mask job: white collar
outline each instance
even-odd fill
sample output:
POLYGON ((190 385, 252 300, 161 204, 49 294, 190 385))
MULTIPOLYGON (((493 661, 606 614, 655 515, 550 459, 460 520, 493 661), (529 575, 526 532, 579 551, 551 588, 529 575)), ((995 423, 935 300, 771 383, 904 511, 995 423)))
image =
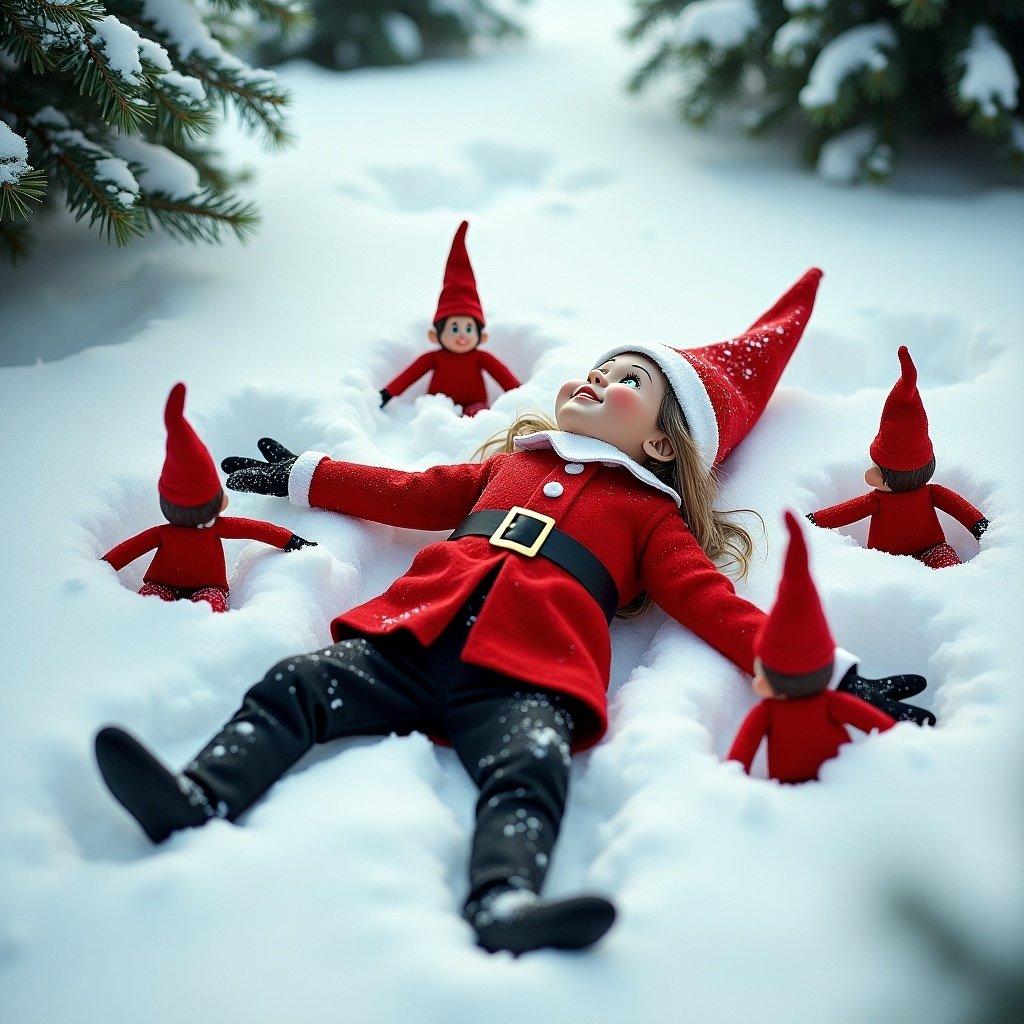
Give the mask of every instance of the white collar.
POLYGON ((553 449, 564 461, 578 463, 599 462, 608 467, 621 466, 643 483, 672 497, 677 506, 681 506, 681 499, 677 492, 619 449, 609 443, 592 437, 561 431, 541 431, 514 438, 515 447, 524 450, 553 449))

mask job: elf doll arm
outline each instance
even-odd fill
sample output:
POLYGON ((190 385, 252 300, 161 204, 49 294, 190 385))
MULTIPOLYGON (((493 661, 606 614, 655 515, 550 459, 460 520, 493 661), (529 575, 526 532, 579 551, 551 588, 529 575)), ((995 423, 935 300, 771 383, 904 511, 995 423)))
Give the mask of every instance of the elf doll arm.
POLYGON ((830 696, 829 710, 832 717, 841 724, 853 726, 863 732, 868 733, 875 729, 883 732, 895 725, 895 720, 887 714, 857 697, 845 692, 833 692, 830 696))
POLYGON ((765 617, 761 610, 736 594, 731 582, 710 560, 675 509, 670 509, 657 520, 644 542, 640 563, 640 577, 644 589, 663 610, 712 646, 749 675, 753 675, 753 640, 765 617))
POLYGON ((228 517, 222 516, 217 519, 215 530, 220 539, 244 539, 258 541, 280 549, 290 551, 309 546, 316 546, 315 543, 302 538, 283 527, 262 521, 239 517, 228 517))
POLYGON ((868 493, 824 509, 808 514, 807 518, 815 525, 828 529, 846 526, 872 515, 877 511, 878 505, 877 492, 873 491, 868 493))
POLYGON ((400 395, 428 372, 436 367, 437 353, 431 350, 419 357, 385 386, 382 390, 382 398, 385 402, 389 399, 400 395))
POLYGON ((756 753, 767 733, 768 727, 768 711, 766 701, 761 701, 748 713, 734 739, 726 759, 739 762, 743 767, 745 772, 749 774, 756 753))
POLYGON ((114 570, 119 570, 149 551, 160 546, 161 540, 161 529, 158 525, 124 541, 107 552, 102 558, 113 566, 114 570))
POLYGON ((479 356, 481 369, 485 370, 497 383, 505 391, 509 391, 520 386, 520 382, 504 364, 489 352, 480 352, 479 356))
POLYGON ((929 489, 934 507, 948 514, 973 533, 978 540, 990 524, 980 511, 965 499, 955 492, 941 485, 931 484, 929 489))

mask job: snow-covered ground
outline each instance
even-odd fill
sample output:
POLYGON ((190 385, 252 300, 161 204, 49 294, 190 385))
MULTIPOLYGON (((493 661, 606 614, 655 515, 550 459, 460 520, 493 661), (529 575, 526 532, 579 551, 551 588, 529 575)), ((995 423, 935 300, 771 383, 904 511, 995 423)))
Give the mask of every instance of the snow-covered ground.
POLYGON ((962 1021, 978 995, 897 912, 896 897, 916 893, 993 962, 1017 963, 1024 940, 1024 727, 1021 432, 1024 202, 1020 193, 979 181, 953 159, 912 157, 891 190, 836 190, 795 167, 790 146, 680 128, 665 95, 629 100, 621 85, 636 56, 619 41, 626 5, 537 0, 526 46, 466 61, 337 76, 297 64, 284 72, 296 95, 297 148, 273 159, 238 143, 257 171, 265 228, 249 247, 183 248, 160 238, 108 253, 81 228, 56 219, 41 231, 39 258, 0 279, 0 421, 4 442, 0 592, 5 678, 0 694, 0 1019, 16 1024, 379 1022, 469 1024, 678 1021, 822 1024, 962 1021), (137 597, 142 563, 118 577, 96 557, 114 542, 160 520, 154 487, 163 453, 162 404, 171 382, 190 383, 190 414, 216 455, 252 453, 261 434, 363 461, 415 467, 462 459, 521 408, 547 408, 557 385, 610 345, 632 337, 698 344, 738 332, 812 263, 827 271, 812 324, 763 422, 730 462, 723 505, 758 509, 768 526, 743 593, 765 607, 772 599, 781 549, 780 509, 810 509, 859 492, 868 445, 903 342, 918 360, 938 454, 937 480, 961 491, 993 520, 982 547, 947 519, 948 534, 968 564, 940 572, 862 549, 852 535, 810 531, 814 564, 836 635, 872 672, 923 671, 938 729, 904 727, 846 748, 817 785, 782 789, 719 761, 752 699, 745 680, 724 660, 660 614, 616 627, 611 734, 579 762, 549 891, 599 890, 616 900, 622 917, 603 944, 583 955, 486 956, 459 918, 474 792, 452 754, 421 736, 341 743, 311 755, 238 826, 217 823, 153 849, 103 790, 90 756, 93 731, 109 719, 127 724, 178 765, 194 752, 274 659, 325 642, 329 617, 390 583, 428 538, 251 496, 234 497, 233 511, 279 521, 322 546, 289 556, 254 546, 235 546, 231 614, 137 597), (378 412, 376 388, 421 349, 449 240, 463 214, 497 353, 528 383, 473 420, 457 419, 443 398, 400 399, 378 412))

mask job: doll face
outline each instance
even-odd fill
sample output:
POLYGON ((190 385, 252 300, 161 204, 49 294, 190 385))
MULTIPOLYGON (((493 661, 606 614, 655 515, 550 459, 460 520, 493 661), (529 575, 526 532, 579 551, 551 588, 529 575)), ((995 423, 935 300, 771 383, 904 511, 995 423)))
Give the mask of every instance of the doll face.
POLYGON ((770 682, 764 672, 762 663, 759 657, 755 657, 754 662, 754 677, 752 683, 752 688, 754 693, 764 699, 784 699, 773 690, 770 682))
POLYGON ((864 474, 864 480, 868 485, 877 490, 889 492, 890 488, 885 482, 878 466, 873 464, 864 474))
POLYGON ((451 316, 446 319, 440 334, 432 327, 428 332, 428 337, 432 342, 441 344, 445 349, 457 353, 468 352, 487 341, 488 335, 486 331, 479 330, 475 318, 468 316, 451 316))
POLYGON ((668 386, 660 368, 650 359, 637 353, 622 353, 591 370, 585 379, 569 380, 559 389, 555 402, 556 423, 560 429, 608 442, 642 464, 651 460, 669 462, 676 456, 671 441, 658 425, 658 414, 668 386))

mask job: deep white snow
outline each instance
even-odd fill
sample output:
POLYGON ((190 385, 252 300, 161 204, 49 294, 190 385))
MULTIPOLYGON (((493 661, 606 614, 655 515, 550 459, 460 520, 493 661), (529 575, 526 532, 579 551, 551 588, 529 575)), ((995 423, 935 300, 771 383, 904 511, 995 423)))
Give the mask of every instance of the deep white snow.
POLYGON ((0 703, 0 1020, 14 1024, 276 1024, 329 1022, 507 1024, 958 1022, 979 996, 897 913, 894 895, 916 892, 991 962, 1015 964, 1021 948, 1024 757, 1021 416, 1023 198, 950 154, 907 153, 891 189, 836 189, 797 167, 789 139, 749 142, 728 131, 702 135, 678 125, 666 94, 631 100, 621 85, 640 55, 623 47, 624 4, 534 3, 529 43, 465 61, 338 75, 294 64, 282 76, 295 93, 296 149, 270 158, 249 142, 230 143, 255 168, 265 228, 249 247, 189 248, 155 237, 117 254, 62 217, 42 227, 38 258, 0 277, 3 571, 0 575, 4 674, 0 703), (621 918, 602 945, 583 955, 487 956, 459 917, 475 793, 452 753, 419 736, 339 743, 310 755, 235 827, 219 821, 154 849, 104 791, 92 763, 91 735, 108 720, 127 724, 177 767, 187 761, 274 660, 326 643, 330 616, 386 587, 430 538, 242 494, 231 511, 279 521, 321 545, 289 556, 257 545, 230 545, 232 612, 137 597, 144 560, 117 575, 96 559, 113 543, 160 520, 155 487, 163 452, 162 404, 174 380, 190 383, 189 414, 216 455, 252 453, 260 435, 358 460, 413 467, 461 459, 521 408, 547 408, 559 382, 626 338, 698 344, 737 333, 812 264, 827 271, 810 327, 765 418, 729 462, 721 505, 758 509, 768 527, 742 591, 764 607, 775 592, 784 506, 806 511, 860 492, 867 447, 905 342, 918 362, 943 482, 979 505, 993 522, 981 546, 947 519, 948 536, 968 563, 942 572, 861 548, 864 531, 809 531, 814 567, 838 642, 861 654, 867 672, 923 671, 940 725, 929 732, 905 726, 847 747, 816 784, 783 789, 719 761, 753 699, 746 680, 721 657, 661 615, 616 626, 611 734, 575 764, 569 814, 552 862, 549 893, 595 890, 616 900, 621 918), (403 397, 379 412, 376 388, 422 349, 451 233, 464 214, 496 353, 527 383, 472 420, 458 419, 445 398, 403 397))

